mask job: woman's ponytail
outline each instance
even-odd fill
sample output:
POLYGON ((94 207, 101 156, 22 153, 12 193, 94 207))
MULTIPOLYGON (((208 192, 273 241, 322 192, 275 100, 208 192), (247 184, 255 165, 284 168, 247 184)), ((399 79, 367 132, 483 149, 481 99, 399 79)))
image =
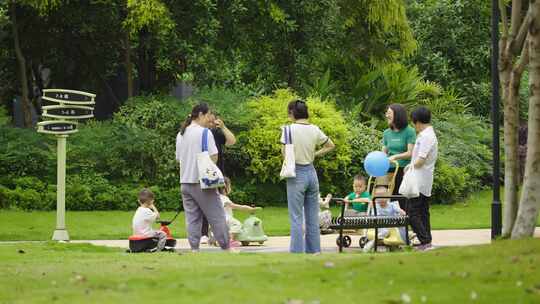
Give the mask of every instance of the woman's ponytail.
POLYGON ((181 128, 180 132, 182 136, 184 134, 187 127, 191 124, 192 120, 192 116, 190 113, 183 123, 181 127, 181 128))
POLYGON ((209 110, 208 104, 204 103, 198 103, 200 104, 194 106, 192 109, 191 114, 188 115, 188 116, 182 125, 180 131, 181 135, 184 135, 186 128, 190 125, 192 121, 197 119, 201 113, 203 115, 208 114, 209 110))

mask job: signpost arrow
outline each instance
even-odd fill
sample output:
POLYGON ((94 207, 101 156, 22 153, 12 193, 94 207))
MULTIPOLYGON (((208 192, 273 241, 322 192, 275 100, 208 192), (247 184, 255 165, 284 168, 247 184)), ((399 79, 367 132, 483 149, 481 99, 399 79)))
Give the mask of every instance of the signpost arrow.
POLYGON ((44 121, 38 123, 38 132, 41 133, 60 135, 65 135, 75 133, 77 132, 77 122, 71 121, 66 121, 57 120, 53 121, 44 121))
POLYGON ((43 111, 42 117, 45 117, 61 119, 85 119, 94 117, 93 112, 93 107, 72 105, 51 105, 42 107, 43 111))
POLYGON ((89 105, 96 104, 94 100, 97 95, 80 91, 61 89, 44 89, 42 99, 63 104, 85 105, 89 105))

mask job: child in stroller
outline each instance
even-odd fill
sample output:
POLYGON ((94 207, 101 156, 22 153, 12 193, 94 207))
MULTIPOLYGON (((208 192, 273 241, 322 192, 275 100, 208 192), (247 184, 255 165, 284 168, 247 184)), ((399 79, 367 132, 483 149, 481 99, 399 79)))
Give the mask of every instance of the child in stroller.
MULTIPOLYGON (((397 228, 378 228, 377 240, 375 240, 375 229, 369 229, 367 233, 367 239, 369 240, 365 245, 363 249, 364 252, 369 252, 374 247, 375 241, 382 242, 385 246, 394 247, 404 245, 405 233, 405 227, 401 227, 397 228)), ((399 202, 391 202, 387 199, 377 199, 375 202, 377 210, 377 216, 401 216, 406 215, 406 212, 399 207, 399 202)), ((381 185, 374 188, 374 196, 383 195, 388 195, 389 192, 387 187, 381 185)), ((373 209, 370 203, 369 214, 373 216, 373 209)))

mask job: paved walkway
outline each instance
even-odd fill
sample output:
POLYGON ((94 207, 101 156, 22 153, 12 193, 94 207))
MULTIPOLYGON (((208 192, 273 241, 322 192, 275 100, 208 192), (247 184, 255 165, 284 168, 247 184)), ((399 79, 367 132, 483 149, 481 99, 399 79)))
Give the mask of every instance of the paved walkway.
MULTIPOLYGON (((488 244, 491 242, 490 235, 491 231, 488 229, 465 229, 463 230, 438 230, 432 231, 433 243, 434 247, 461 246, 488 244)), ((246 247, 240 247, 240 251, 245 252, 288 252, 289 240, 289 236, 281 236, 277 237, 270 237, 269 240, 262 245, 253 245, 246 247)), ((128 248, 129 244, 127 240, 72 240, 71 243, 90 243, 95 245, 115 247, 128 248)), ((336 240, 337 234, 321 235, 321 247, 323 252, 337 252, 336 240)), ((176 248, 180 250, 189 250, 189 245, 187 239, 178 239, 176 248)), ((202 245, 201 248, 202 251, 219 251, 219 248, 202 245)), ((358 244, 359 236, 352 236, 352 247, 358 248, 358 244)), ((536 228, 535 233, 535 237, 540 238, 540 228, 536 228)))

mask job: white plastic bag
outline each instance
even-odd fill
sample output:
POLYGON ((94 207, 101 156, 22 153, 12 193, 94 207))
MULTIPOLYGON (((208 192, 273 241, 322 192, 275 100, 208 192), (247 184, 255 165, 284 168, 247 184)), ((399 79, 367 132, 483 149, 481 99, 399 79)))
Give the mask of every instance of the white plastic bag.
POLYGON ((401 184, 399 188, 399 193, 408 198, 413 198, 418 197, 420 196, 419 189, 418 179, 417 176, 416 171, 412 165, 411 165, 409 169, 404 173, 404 176, 401 184))
POLYGON ((295 170, 295 158, 294 147, 292 143, 291 130, 291 126, 286 126, 283 128, 285 143, 285 153, 281 171, 279 176, 282 178, 292 178, 296 177, 295 170))
POLYGON ((199 174, 199 178, 201 189, 210 189, 222 187, 225 185, 223 174, 220 170, 212 160, 208 152, 208 129, 204 129, 202 139, 202 152, 197 155, 197 163, 199 174))

